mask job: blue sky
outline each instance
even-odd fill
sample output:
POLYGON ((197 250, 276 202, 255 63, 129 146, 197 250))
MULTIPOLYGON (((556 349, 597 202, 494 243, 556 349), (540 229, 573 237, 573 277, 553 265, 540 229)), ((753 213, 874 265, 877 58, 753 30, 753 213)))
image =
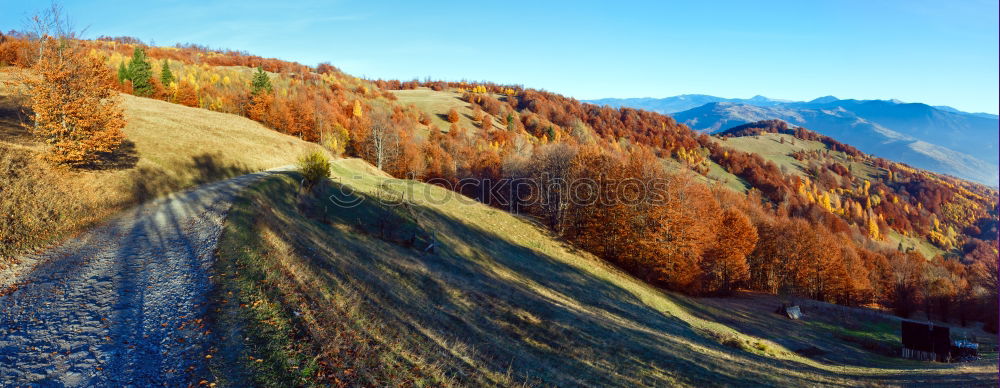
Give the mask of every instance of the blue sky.
MULTIPOLYGON (((161 45, 187 42, 243 50, 259 55, 298 61, 310 65, 327 60, 350 74, 374 78, 418 78, 487 80, 549 90, 582 99, 609 97, 663 97, 690 92, 744 98, 759 94, 774 98, 802 100, 830 94, 842 98, 882 98, 951 106, 968 111, 998 113, 998 2, 994 0, 944 1, 625 1, 603 2, 575 1, 396 1, 146 1, 117 5, 114 0, 62 1, 77 27, 87 27, 86 36, 129 35, 161 45)), ((24 18, 48 2, 0 0, 0 29, 21 28, 24 18)))

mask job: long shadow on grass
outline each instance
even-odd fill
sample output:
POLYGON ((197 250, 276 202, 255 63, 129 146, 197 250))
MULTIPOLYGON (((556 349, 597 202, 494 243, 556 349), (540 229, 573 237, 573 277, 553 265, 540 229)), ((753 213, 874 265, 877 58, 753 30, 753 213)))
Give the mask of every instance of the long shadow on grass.
MULTIPOLYGON (((561 386, 659 386, 682 383, 698 386, 757 384, 772 385, 793 382, 809 385, 827 383, 824 370, 800 375, 798 371, 811 368, 795 362, 775 360, 738 352, 700 335, 684 321, 646 305, 630 291, 589 272, 447 215, 438 208, 412 204, 420 222, 408 225, 407 216, 380 204, 368 194, 355 193, 361 204, 352 208, 328 207, 322 216, 301 226, 290 220, 299 219, 292 178, 282 185, 269 185, 257 190, 275 204, 273 231, 294 246, 331 288, 361 291, 366 307, 386 323, 426 346, 439 347, 436 354, 451 354, 455 348, 473 349, 464 355, 500 374, 511 367, 515 374, 561 386), (423 246, 407 244, 406 239, 382 238, 373 226, 386 218, 406 232, 400 234, 436 235, 439 244, 433 253, 423 253, 423 246), (441 345, 440 337, 452 345, 441 345)), ((251 216, 260 209, 235 209, 231 217, 251 216)), ((341 187, 334 183, 324 194, 342 193, 341 187)), ((529 223, 517 221, 515 226, 529 228, 529 223)), ((456 357, 453 364, 467 364, 456 357)))

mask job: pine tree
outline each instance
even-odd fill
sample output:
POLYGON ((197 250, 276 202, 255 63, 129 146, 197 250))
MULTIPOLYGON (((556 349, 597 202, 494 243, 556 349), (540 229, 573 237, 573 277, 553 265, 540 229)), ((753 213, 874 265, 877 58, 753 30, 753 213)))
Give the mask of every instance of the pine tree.
POLYGON ((133 93, 138 96, 150 96, 153 92, 153 88, 150 80, 152 76, 151 66, 147 60, 144 50, 137 46, 134 51, 127 70, 128 79, 132 81, 133 93))
POLYGON ((174 77, 170 69, 168 60, 164 59, 162 64, 162 68, 160 78, 162 85, 167 86, 174 82, 174 77))
POLYGON ((258 94, 260 91, 265 90, 270 93, 273 89, 268 76, 266 72, 263 71, 262 67, 258 66, 257 71, 254 75, 252 80, 251 87, 251 93, 254 95, 258 94))
POLYGON ((123 83, 127 80, 129 79, 128 71, 125 64, 125 63, 124 59, 120 64, 118 69, 117 72, 117 78, 119 83, 123 83))

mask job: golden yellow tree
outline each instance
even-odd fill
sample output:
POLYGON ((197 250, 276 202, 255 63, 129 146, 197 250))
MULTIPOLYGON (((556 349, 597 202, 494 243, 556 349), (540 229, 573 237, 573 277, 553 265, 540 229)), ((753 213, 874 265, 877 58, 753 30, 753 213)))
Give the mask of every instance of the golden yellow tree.
POLYGON ((100 58, 87 55, 86 51, 72 39, 45 38, 40 43, 40 56, 33 68, 35 77, 26 80, 32 113, 30 130, 49 144, 47 159, 55 163, 73 166, 84 166, 96 162, 98 158, 108 155, 118 149, 125 139, 122 130, 126 124, 123 110, 117 99, 117 94, 113 88, 114 76, 100 58))
POLYGON ((363 111, 360 100, 359 102, 357 99, 354 103, 353 109, 352 113, 354 118, 361 118, 363 113, 363 111))
POLYGON ((874 216, 869 218, 868 223, 868 235, 870 239, 875 240, 881 240, 882 236, 879 229, 878 222, 874 216))

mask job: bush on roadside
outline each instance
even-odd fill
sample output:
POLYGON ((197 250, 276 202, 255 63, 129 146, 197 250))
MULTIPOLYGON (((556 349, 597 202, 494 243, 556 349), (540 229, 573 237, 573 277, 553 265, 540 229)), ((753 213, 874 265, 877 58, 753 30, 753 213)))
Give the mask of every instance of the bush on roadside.
POLYGON ((329 176, 330 160, 324 153, 318 151, 314 151, 303 156, 298 160, 297 167, 298 172, 302 175, 302 188, 308 192, 322 180, 329 176))

